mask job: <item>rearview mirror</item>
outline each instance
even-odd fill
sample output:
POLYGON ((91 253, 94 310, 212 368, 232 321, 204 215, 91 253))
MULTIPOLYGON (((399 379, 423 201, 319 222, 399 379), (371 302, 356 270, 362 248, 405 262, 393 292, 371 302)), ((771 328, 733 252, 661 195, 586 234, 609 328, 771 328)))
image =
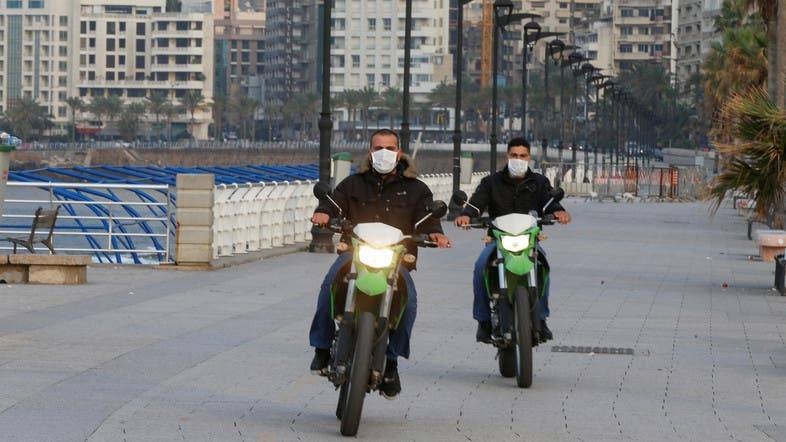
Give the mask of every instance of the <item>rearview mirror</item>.
POLYGON ((460 190, 456 190, 453 194, 451 198, 451 202, 453 205, 463 207, 466 203, 468 199, 467 195, 464 191, 460 190))
POLYGON ((318 182, 313 189, 313 193, 315 197, 319 200, 325 199, 330 195, 331 191, 331 186, 323 182, 318 182))
POLYGON ((439 200, 435 200, 432 204, 430 212, 433 217, 439 219, 446 215, 448 208, 446 202, 439 200))

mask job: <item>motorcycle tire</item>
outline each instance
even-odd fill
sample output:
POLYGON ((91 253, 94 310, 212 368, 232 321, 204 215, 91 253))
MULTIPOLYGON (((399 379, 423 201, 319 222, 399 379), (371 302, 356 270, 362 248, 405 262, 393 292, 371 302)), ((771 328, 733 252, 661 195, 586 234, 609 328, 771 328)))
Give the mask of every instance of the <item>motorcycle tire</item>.
POLYGON ((349 388, 349 383, 350 382, 346 381, 341 385, 338 402, 336 410, 336 415, 337 419, 341 420, 344 412, 344 408, 346 404, 348 388, 349 388))
POLYGON ((507 378, 511 378, 516 376, 516 354, 515 349, 511 348, 506 348, 504 349, 499 349, 498 355, 499 371, 501 376, 507 378))
POLYGON ((516 343, 515 347, 516 357, 516 377, 518 388, 528 388, 532 385, 533 369, 533 357, 532 353, 533 341, 533 333, 529 291, 527 287, 521 286, 517 286, 515 294, 515 305, 514 320, 516 336, 516 343))
POLYGON ((370 373, 372 352, 375 335, 375 316, 369 312, 363 312, 358 319, 354 354, 348 382, 347 400, 341 418, 341 434, 345 436, 355 436, 358 430, 364 399, 368 389, 370 373))

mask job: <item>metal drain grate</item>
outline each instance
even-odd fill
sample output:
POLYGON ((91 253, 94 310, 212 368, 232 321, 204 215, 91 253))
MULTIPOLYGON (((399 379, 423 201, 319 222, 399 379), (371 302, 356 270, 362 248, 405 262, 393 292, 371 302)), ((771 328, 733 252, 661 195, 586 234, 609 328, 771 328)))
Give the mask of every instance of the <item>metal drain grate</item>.
POLYGON ((573 353, 580 353, 587 354, 591 353, 598 354, 621 355, 635 355, 634 349, 630 348, 604 347, 574 346, 552 346, 552 352, 573 353))

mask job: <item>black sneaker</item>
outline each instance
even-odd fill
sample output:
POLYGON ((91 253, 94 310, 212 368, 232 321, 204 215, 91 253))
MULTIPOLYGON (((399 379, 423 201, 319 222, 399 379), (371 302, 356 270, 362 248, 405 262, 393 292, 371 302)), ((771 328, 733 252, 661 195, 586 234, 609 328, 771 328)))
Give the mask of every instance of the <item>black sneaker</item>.
POLYGON ((385 398, 392 401, 401 391, 401 385, 399 375, 397 369, 397 361, 392 359, 388 359, 386 365, 384 376, 379 388, 380 394, 385 398))
POLYGON ((329 364, 330 358, 330 351, 326 349, 315 348, 315 353, 311 363, 310 368, 312 374, 319 375, 324 375, 327 368, 329 364))
POLYGON ((547 327, 546 320, 542 319, 540 323, 540 333, 539 337, 541 342, 545 342, 553 339, 553 335, 549 328, 547 327))
POLYGON ((485 343, 489 344, 493 342, 492 337, 492 327, 491 322, 485 321, 479 321, 477 330, 476 335, 476 341, 478 342, 485 343))

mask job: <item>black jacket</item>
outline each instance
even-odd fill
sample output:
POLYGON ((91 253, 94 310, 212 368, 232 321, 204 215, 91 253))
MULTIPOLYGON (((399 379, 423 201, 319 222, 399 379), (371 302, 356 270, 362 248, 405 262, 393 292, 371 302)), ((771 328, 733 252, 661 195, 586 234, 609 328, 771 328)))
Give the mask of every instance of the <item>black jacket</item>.
MULTIPOLYGON (((507 166, 504 169, 482 179, 469 201, 474 206, 482 212, 477 214, 475 209, 468 205, 463 209, 461 215, 466 215, 472 217, 479 216, 486 210, 492 219, 504 215, 512 213, 528 213, 532 210, 536 210, 539 216, 543 215, 542 211, 543 207, 550 199, 549 193, 552 189, 550 182, 545 176, 528 170, 523 179, 517 180, 510 177, 507 166)), ((559 203, 553 203, 544 211, 548 213, 565 210, 559 203)))
MULTIPOLYGON (((416 178, 417 175, 412 160, 405 155, 399 162, 395 175, 382 180, 381 176, 372 169, 369 161, 365 161, 360 167, 358 172, 344 179, 333 191, 332 198, 342 208, 343 216, 354 224, 366 222, 381 222, 398 228, 406 235, 419 234, 442 233, 441 222, 437 219, 430 219, 421 224, 416 232, 414 224, 428 214, 433 200, 432 193, 426 184, 416 178)), ((315 212, 327 213, 332 217, 336 217, 340 214, 330 201, 321 201, 315 212)), ((410 253, 416 254, 417 248, 414 243, 408 242, 407 247, 410 253)))

